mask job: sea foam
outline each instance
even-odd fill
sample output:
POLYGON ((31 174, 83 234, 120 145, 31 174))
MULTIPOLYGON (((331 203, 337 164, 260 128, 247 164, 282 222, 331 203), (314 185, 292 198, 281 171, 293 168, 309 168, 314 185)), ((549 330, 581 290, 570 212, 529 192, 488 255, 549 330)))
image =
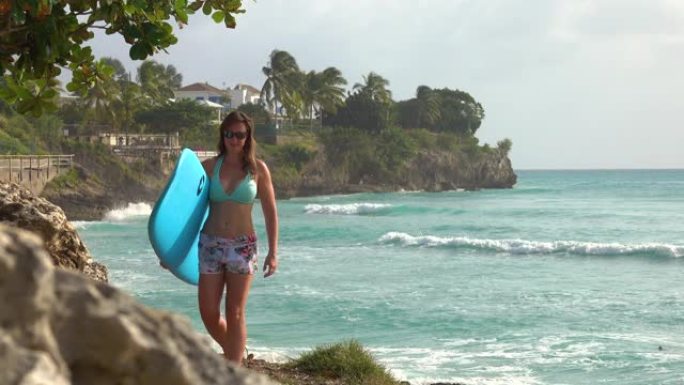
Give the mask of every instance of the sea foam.
POLYGON ((573 241, 555 241, 549 242, 515 239, 505 239, 501 240, 491 239, 481 239, 465 237, 416 236, 400 232, 388 232, 379 239, 381 243, 412 247, 438 247, 467 248, 489 250, 514 254, 543 254, 566 253, 578 255, 630 255, 645 254, 666 257, 680 258, 684 256, 684 246, 659 243, 624 244, 618 243, 604 243, 573 241))
POLYGON ((77 230, 83 230, 87 228, 92 222, 84 221, 70 221, 71 225, 77 230))
POLYGON ((307 204, 304 209, 307 214, 324 214, 347 215, 359 215, 376 213, 393 206, 389 204, 377 203, 352 203, 348 204, 327 204, 323 205, 319 204, 307 204))
POLYGON ((129 218, 133 217, 148 216, 152 213, 152 209, 150 205, 146 203, 141 202, 139 203, 129 203, 126 207, 109 211, 105 216, 105 220, 112 221, 123 221, 129 218))
POLYGON ((447 379, 431 378, 416 378, 411 380, 411 383, 415 383, 421 385, 427 385, 437 383, 448 383, 476 385, 537 385, 542 383, 538 380, 530 375, 512 376, 514 375, 504 375, 500 376, 483 377, 481 376, 467 377, 452 377, 447 379))

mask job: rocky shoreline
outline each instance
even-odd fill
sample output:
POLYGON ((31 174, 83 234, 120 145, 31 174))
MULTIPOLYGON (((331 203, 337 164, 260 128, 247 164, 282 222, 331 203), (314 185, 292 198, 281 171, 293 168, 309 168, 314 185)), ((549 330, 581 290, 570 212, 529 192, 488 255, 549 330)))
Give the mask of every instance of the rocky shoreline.
MULTIPOLYGON (((510 160, 506 155, 495 152, 474 162, 466 163, 456 155, 447 153, 430 153, 420 154, 408 166, 400 179, 389 181, 374 177, 352 182, 350 176, 330 165, 323 153, 306 166, 299 177, 294 180, 282 181, 274 177, 274 185, 277 199, 323 195, 362 193, 382 193, 404 191, 418 191, 435 192, 459 190, 477 190, 485 188, 511 188, 517 183, 517 176, 512 168, 510 160)), ((79 180, 77 184, 64 186, 48 184, 41 195, 62 208, 70 221, 79 220, 94 221, 101 220, 107 212, 125 207, 130 203, 146 202, 153 205, 161 192, 167 180, 167 176, 147 170, 145 180, 137 180, 127 175, 119 175, 114 167, 101 166, 87 169, 77 165, 79 180), (107 179, 103 179, 97 176, 107 175, 107 179)), ((277 175, 278 164, 269 164, 272 174, 277 175)))

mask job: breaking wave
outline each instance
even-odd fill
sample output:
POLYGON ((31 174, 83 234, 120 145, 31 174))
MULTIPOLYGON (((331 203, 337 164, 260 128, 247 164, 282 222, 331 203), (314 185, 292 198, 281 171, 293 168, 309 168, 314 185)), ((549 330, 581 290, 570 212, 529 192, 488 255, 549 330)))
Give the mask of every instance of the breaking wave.
POLYGON ((105 216, 104 220, 113 221, 123 221, 128 219, 132 217, 149 216, 152 212, 152 208, 149 204, 141 202, 142 203, 129 203, 126 207, 109 211, 105 216))
POLYGON ((388 232, 379 239, 380 243, 411 247, 432 247, 465 248, 488 250, 513 254, 546 254, 567 253, 577 255, 603 255, 607 256, 620 255, 648 255, 677 258, 684 257, 684 246, 658 243, 625 244, 617 243, 604 243, 573 241, 555 241, 549 242, 514 239, 497 240, 493 239, 477 239, 466 237, 444 237, 427 235, 423 236, 413 236, 409 234, 400 232, 388 232))
POLYGON ((380 203, 352 203, 348 204, 307 204, 304 209, 307 214, 323 214, 346 215, 356 215, 373 214, 381 212, 393 206, 392 205, 380 203))

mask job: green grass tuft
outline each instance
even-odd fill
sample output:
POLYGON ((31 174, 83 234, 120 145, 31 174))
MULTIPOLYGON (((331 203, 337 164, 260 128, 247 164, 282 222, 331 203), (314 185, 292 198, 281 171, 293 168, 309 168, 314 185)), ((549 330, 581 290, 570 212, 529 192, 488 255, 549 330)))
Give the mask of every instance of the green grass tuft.
POLYGON ((395 385, 399 382, 392 377, 384 367, 376 362, 371 354, 358 342, 354 340, 350 340, 334 344, 316 347, 313 351, 305 353, 290 363, 289 367, 326 378, 341 380, 343 384, 358 385, 395 385))
POLYGON ((80 179, 79 174, 76 169, 72 168, 65 173, 56 177, 52 179, 49 183, 54 189, 60 190, 66 188, 73 188, 77 187, 80 183, 80 179))

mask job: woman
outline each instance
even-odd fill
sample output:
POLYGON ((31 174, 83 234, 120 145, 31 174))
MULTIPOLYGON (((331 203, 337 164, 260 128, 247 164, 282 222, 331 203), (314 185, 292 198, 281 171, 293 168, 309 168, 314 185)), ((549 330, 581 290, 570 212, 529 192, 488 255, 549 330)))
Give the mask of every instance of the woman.
POLYGON ((278 219, 273 186, 269 170, 264 162, 255 158, 256 143, 253 137, 253 122, 247 115, 235 110, 227 116, 220 125, 219 153, 217 157, 205 160, 202 164, 210 178, 210 196, 209 215, 200 235, 199 250, 200 275, 198 292, 199 308, 202 319, 209 333, 222 347, 226 358, 240 366, 242 362, 242 356, 245 349, 247 333, 245 321, 245 309, 250 286, 254 273, 257 269, 256 238, 252 218, 253 201, 257 196, 260 200, 265 220, 269 251, 263 265, 264 277, 268 277, 275 273, 277 266, 278 219), (224 289, 226 293, 225 320, 220 315, 220 305, 224 289))

